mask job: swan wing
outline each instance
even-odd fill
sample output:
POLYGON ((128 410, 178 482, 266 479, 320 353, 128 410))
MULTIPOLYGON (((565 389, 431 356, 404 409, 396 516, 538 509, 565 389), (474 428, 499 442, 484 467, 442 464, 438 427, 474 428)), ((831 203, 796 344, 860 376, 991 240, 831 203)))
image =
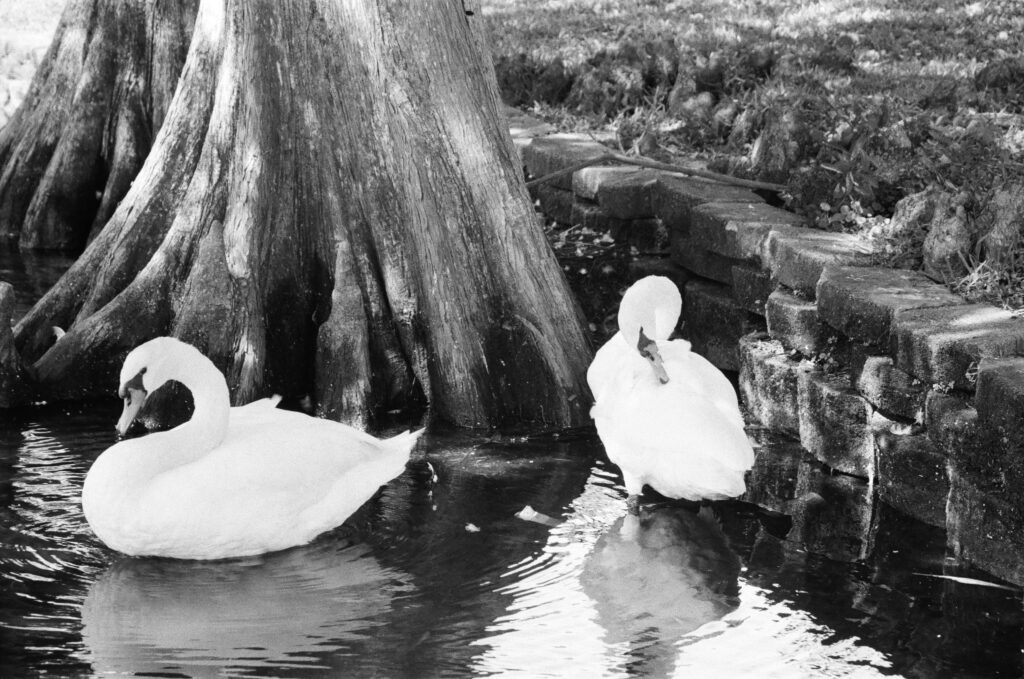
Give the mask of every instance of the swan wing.
POLYGON ((659 344, 665 368, 671 380, 677 381, 688 390, 703 394, 705 398, 719 408, 723 415, 741 427, 744 426, 736 389, 726 376, 706 358, 689 350, 689 343, 678 340, 659 344))
POLYGON ((622 470, 624 475, 650 485, 666 496, 693 499, 734 497, 745 492, 744 472, 753 465, 754 455, 745 431, 701 393, 687 390, 669 383, 662 389, 624 394, 603 404, 596 418, 597 428, 610 457, 622 470))
POLYGON ((232 419, 225 442, 196 461, 172 469, 154 478, 147 488, 142 503, 150 511, 148 533, 152 535, 166 534, 168 541, 189 546, 195 553, 173 554, 186 558, 210 558, 219 553, 238 555, 261 553, 304 543, 340 524, 374 494, 380 487, 403 472, 416 436, 409 435, 382 441, 345 425, 286 411, 266 409, 258 422, 247 413, 237 422, 232 419))
POLYGON ((617 333, 598 349, 587 371, 587 380, 595 401, 599 401, 604 390, 615 383, 617 374, 621 367, 622 361, 629 357, 630 349, 621 333, 617 333))

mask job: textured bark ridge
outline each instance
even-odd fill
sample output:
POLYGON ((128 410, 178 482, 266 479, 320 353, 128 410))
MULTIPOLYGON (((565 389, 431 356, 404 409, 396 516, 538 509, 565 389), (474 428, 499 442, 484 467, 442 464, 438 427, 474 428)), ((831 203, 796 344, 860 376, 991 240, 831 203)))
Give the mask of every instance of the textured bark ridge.
POLYGON ((111 216, 141 167, 170 104, 189 45, 198 1, 69 0, 52 44, 35 77, 25 101, 8 124, 0 130, 0 239, 18 241, 21 248, 80 251, 111 216))
POLYGON ((527 422, 569 427, 586 420, 585 369, 591 355, 581 315, 537 223, 513 146, 497 107, 495 78, 482 46, 477 15, 468 15, 461 1, 201 0, 181 78, 144 165, 113 214, 69 272, 15 327, 15 342, 45 397, 72 397, 112 391, 124 352, 152 336, 172 333, 196 344, 225 371, 236 404, 276 391, 290 397, 312 393, 322 415, 365 424, 375 413, 427 400, 433 415, 463 426, 489 426, 527 422), (69 329, 54 345, 52 325, 69 329))

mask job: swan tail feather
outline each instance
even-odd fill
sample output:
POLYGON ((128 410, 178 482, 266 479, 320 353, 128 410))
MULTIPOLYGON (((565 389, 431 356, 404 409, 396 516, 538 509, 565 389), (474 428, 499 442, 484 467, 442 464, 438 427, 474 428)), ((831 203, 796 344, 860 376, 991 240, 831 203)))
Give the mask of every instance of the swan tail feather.
POLYGON ((390 452, 397 454, 403 453, 410 457, 412 451, 421 435, 425 432, 425 427, 415 431, 407 431, 387 439, 382 442, 385 448, 390 452))

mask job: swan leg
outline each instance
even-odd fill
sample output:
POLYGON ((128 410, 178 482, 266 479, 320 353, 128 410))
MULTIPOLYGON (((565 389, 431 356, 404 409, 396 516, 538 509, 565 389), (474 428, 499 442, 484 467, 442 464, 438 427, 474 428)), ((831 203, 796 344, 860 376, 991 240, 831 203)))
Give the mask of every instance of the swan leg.
POLYGON ((639 514, 640 498, 644 484, 642 480, 630 474, 623 471, 623 479, 625 488, 627 492, 627 510, 632 514, 639 514))
POLYGON ((637 494, 632 494, 627 497, 626 504, 627 512, 632 515, 639 516, 640 512, 640 496, 637 494))

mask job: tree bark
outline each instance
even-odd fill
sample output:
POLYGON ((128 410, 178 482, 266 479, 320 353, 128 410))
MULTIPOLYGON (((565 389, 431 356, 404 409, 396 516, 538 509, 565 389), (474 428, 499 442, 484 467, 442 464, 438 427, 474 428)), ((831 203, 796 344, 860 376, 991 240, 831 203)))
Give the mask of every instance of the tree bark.
MULTIPOLYGON (((120 204, 73 267, 15 327, 15 345, 33 367, 42 397, 76 397, 112 390, 125 351, 153 336, 170 333, 195 343, 224 370, 236 404, 273 392, 294 396, 312 393, 321 415, 364 424, 381 411, 428 402, 431 414, 462 426, 492 426, 528 422, 570 427, 586 421, 585 372, 590 355, 583 319, 537 221, 506 126, 499 112, 494 73, 483 49, 479 13, 469 14, 461 1, 201 0, 178 87, 148 156, 120 204), (53 325, 69 330, 53 345, 53 325)), ((66 16, 56 44, 72 31, 66 16)), ((137 1, 97 0, 101 8, 137 1)), ((148 14, 162 3, 139 0, 148 14)))
POLYGON ((191 36, 198 0, 69 0, 51 46, 34 79, 24 103, 0 133, 0 238, 17 241, 23 249, 80 251, 110 217, 140 169, 173 96, 191 36))

